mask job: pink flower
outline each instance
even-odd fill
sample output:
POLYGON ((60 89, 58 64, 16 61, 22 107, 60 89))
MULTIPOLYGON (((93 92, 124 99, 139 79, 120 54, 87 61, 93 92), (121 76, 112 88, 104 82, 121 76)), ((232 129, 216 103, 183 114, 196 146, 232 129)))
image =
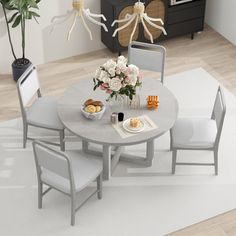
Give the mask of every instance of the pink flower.
POLYGON ((125 72, 125 75, 129 75, 131 72, 131 70, 128 66, 125 72))
POLYGON ((108 88, 109 86, 109 84, 108 83, 104 83, 102 84, 104 88, 108 88))
POLYGON ((102 90, 106 90, 109 86, 109 84, 107 83, 102 83, 104 84, 100 85, 100 89, 102 90))
POLYGON ((125 83, 128 84, 130 83, 130 78, 127 76, 125 79, 125 83))
POLYGON ((110 89, 108 89, 107 88, 106 93, 111 94, 114 92, 110 89))

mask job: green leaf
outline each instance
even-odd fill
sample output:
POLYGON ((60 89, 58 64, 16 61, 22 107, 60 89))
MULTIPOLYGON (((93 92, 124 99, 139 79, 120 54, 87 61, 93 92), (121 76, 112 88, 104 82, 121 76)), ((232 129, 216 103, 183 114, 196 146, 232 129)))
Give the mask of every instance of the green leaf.
POLYGON ((21 16, 20 15, 18 16, 17 17, 14 22, 12 26, 12 28, 14 28, 18 26, 20 24, 21 20, 21 16))
POLYGON ((14 20, 18 13, 17 11, 16 13, 14 13, 10 19, 9 18, 8 23, 10 23, 14 20))
POLYGON ((35 12, 31 11, 28 12, 33 16, 38 17, 40 17, 40 15, 35 12))

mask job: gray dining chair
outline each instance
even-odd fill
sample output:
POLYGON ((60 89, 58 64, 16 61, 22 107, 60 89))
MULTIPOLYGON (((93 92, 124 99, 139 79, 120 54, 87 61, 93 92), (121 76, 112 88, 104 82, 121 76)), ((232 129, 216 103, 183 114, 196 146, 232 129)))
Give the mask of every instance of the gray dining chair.
POLYGON ((128 51, 128 62, 129 64, 133 64, 139 67, 140 69, 152 71, 161 73, 161 83, 165 82, 164 81, 164 70, 165 66, 166 50, 164 47, 159 45, 133 41, 129 44, 128 51))
POLYGON ((57 101, 51 98, 47 97, 43 97, 41 91, 36 67, 32 64, 22 75, 17 82, 17 87, 20 104, 21 111, 23 123, 23 147, 26 148, 27 139, 34 140, 33 138, 28 137, 28 127, 31 126, 47 129, 59 132, 60 143, 57 143, 44 140, 40 140, 52 145, 60 146, 61 150, 65 151, 65 131, 64 127, 59 118, 57 112, 57 101))
POLYGON ((33 141, 33 147, 35 160, 37 173, 38 185, 38 208, 42 208, 42 197, 52 189, 55 189, 65 194, 71 198, 71 225, 75 225, 75 214, 78 209, 89 199, 95 194, 97 193, 98 200, 102 198, 102 161, 97 159, 87 158, 83 156, 77 151, 71 151, 65 152, 57 151, 49 147, 45 144, 38 141, 33 141), (78 193, 94 181, 95 179, 97 182, 97 188, 80 206, 76 207, 76 197, 78 193), (43 184, 49 187, 43 193, 43 184))
POLYGON ((176 169, 176 165, 193 165, 210 166, 214 166, 215 170, 215 175, 218 175, 218 154, 219 144, 226 112, 226 107, 224 95, 221 87, 218 87, 217 93, 212 113, 211 118, 178 118, 174 126, 171 130, 171 139, 172 161, 172 174, 174 174, 176 169), (213 151, 214 155, 214 163, 193 163, 177 162, 177 150, 209 150, 213 151))

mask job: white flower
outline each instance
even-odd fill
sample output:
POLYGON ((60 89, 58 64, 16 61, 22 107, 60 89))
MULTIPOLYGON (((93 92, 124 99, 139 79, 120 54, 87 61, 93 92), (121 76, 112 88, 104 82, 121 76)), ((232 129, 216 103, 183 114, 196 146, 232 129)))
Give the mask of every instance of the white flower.
POLYGON ((108 73, 106 71, 102 70, 99 77, 99 80, 105 83, 109 83, 110 81, 110 79, 108 73))
POLYGON ((125 73, 127 68, 126 63, 125 63, 121 61, 120 60, 117 64, 117 67, 120 72, 125 73))
POLYGON ((128 79, 129 77, 129 85, 135 86, 137 82, 137 78, 138 79, 136 75, 129 75, 128 79))
POLYGON ((114 68, 110 68, 108 71, 112 78, 113 76, 114 78, 116 71, 116 69, 114 68))
POLYGON ((139 73, 139 68, 136 66, 132 64, 131 63, 128 67, 130 72, 130 74, 137 76, 139 73))
POLYGON ((120 90, 122 86, 121 82, 119 78, 115 77, 116 78, 111 79, 109 85, 110 89, 116 92, 120 90))
POLYGON ((101 68, 100 68, 96 70, 95 74, 95 78, 97 78, 97 80, 100 76, 101 72, 101 68))
POLYGON ((128 60, 123 56, 119 56, 117 62, 117 63, 121 62, 125 64, 127 64, 128 60))
POLYGON ((103 67, 105 68, 105 70, 109 71, 108 70, 112 68, 115 69, 116 65, 116 62, 111 59, 109 60, 104 64, 103 63, 103 67))

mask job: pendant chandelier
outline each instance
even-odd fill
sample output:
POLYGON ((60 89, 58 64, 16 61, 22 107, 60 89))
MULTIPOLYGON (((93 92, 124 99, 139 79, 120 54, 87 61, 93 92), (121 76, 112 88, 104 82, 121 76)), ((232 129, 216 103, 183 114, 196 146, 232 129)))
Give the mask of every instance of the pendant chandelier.
POLYGON ((164 23, 161 18, 153 18, 148 16, 146 12, 145 14, 145 7, 143 2, 140 2, 140 0, 137 0, 139 1, 135 3, 133 7, 133 14, 126 14, 125 18, 120 20, 114 20, 112 24, 112 28, 116 23, 123 23, 125 24, 120 27, 119 27, 114 31, 113 36, 114 38, 118 32, 124 29, 129 26, 132 22, 134 22, 134 26, 132 32, 130 36, 130 44, 132 41, 133 37, 138 25, 138 23, 141 23, 144 29, 148 35, 150 39, 151 43, 153 43, 153 35, 152 35, 147 27, 146 23, 147 23, 157 29, 161 30, 164 34, 165 35, 167 35, 165 28, 153 22, 160 22, 162 26, 164 23))
POLYGON ((71 26, 69 30, 67 35, 67 39, 70 40, 71 35, 74 29, 76 22, 78 18, 81 18, 82 23, 89 35, 91 40, 93 39, 91 30, 89 28, 85 20, 86 19, 91 22, 104 28, 104 29, 107 33, 108 30, 105 24, 93 18, 101 18, 105 21, 107 20, 103 14, 94 14, 90 12, 90 9, 85 9, 84 6, 84 0, 73 0, 72 5, 73 9, 69 11, 65 14, 60 16, 54 16, 51 21, 52 23, 52 28, 51 32, 52 32, 55 26, 59 24, 63 23, 68 20, 73 16, 73 21, 71 26))

